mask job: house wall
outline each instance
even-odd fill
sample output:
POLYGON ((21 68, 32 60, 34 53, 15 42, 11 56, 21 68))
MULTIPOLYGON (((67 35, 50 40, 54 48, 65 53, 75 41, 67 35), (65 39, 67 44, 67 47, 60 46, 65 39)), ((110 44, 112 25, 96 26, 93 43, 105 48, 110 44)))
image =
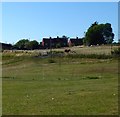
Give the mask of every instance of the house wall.
POLYGON ((0 49, 6 50, 10 50, 14 47, 10 44, 0 43, 0 49))

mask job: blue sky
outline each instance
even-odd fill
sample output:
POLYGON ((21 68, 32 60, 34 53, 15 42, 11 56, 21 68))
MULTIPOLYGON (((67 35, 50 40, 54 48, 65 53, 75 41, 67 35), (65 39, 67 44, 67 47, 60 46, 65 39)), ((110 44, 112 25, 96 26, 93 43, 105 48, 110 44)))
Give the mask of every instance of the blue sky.
POLYGON ((113 31, 115 34, 115 39, 113 40, 117 41, 118 39, 118 3, 116 2, 3 2, 2 5, 2 42, 12 43, 11 44, 15 43, 19 40, 25 38, 32 40, 36 39, 39 43, 41 41, 43 37, 47 37, 51 36, 52 37, 61 36, 65 35, 69 37, 74 37, 78 36, 79 37, 83 37, 85 32, 93 22, 97 21, 100 23, 111 23, 112 25, 113 31))

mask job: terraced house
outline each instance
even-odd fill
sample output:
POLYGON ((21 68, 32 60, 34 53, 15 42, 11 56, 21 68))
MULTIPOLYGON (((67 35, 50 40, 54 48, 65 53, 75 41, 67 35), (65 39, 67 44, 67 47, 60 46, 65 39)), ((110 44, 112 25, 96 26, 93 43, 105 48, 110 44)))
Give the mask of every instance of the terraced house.
POLYGON ((0 49, 7 50, 11 50, 13 47, 11 44, 1 43, 0 41, 0 49))
POLYGON ((83 45, 83 39, 77 37, 75 38, 70 38, 68 44, 70 46, 76 46, 83 45))
POLYGON ((51 37, 47 38, 43 38, 42 41, 42 47, 45 49, 46 48, 50 49, 48 48, 58 48, 62 47, 75 46, 83 45, 83 39, 81 38, 75 37, 77 38, 70 38, 68 42, 68 37, 64 36, 62 37, 58 37, 57 35, 57 38, 53 38, 51 37))
POLYGON ((42 44, 43 48, 49 48, 47 49, 52 48, 66 47, 68 46, 68 38, 64 36, 62 37, 58 37, 57 35, 57 38, 50 38, 52 37, 48 38, 43 38, 42 40, 42 44))

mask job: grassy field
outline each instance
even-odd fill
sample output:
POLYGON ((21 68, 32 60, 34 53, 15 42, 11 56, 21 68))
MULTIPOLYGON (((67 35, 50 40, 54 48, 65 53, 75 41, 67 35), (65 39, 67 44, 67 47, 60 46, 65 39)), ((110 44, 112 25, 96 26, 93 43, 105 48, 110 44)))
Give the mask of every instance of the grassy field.
POLYGON ((3 115, 117 115, 118 113, 118 60, 114 58, 115 59, 96 59, 80 58, 58 57, 52 58, 53 62, 51 63, 49 58, 30 57, 20 56, 15 56, 9 53, 11 55, 3 54, 2 69, 3 92, 2 97, 3 95, 3 115))

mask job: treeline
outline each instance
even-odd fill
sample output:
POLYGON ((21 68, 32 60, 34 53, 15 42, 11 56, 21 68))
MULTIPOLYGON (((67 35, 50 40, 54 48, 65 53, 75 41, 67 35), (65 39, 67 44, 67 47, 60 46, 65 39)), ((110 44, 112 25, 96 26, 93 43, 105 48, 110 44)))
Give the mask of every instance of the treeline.
MULTIPOLYGON (((88 29, 85 33, 85 35, 82 39, 84 45, 88 46, 95 45, 108 44, 112 45, 110 44, 119 45, 120 43, 120 42, 116 43, 115 41, 113 44, 114 39, 114 35, 115 36, 113 32, 112 27, 110 23, 102 24, 98 24, 98 22, 94 22, 88 29)), ((13 45, 11 45, 12 49, 27 50, 41 49, 44 48, 42 44, 42 42, 38 42, 35 40, 31 41, 28 39, 22 39, 20 40, 16 43, 13 45)), ((65 37, 67 37, 66 35, 65 37)))
POLYGON ((39 41, 38 43, 36 40, 31 41, 27 39, 23 39, 19 41, 14 45, 13 46, 14 49, 29 50, 39 49, 40 47, 39 41))

